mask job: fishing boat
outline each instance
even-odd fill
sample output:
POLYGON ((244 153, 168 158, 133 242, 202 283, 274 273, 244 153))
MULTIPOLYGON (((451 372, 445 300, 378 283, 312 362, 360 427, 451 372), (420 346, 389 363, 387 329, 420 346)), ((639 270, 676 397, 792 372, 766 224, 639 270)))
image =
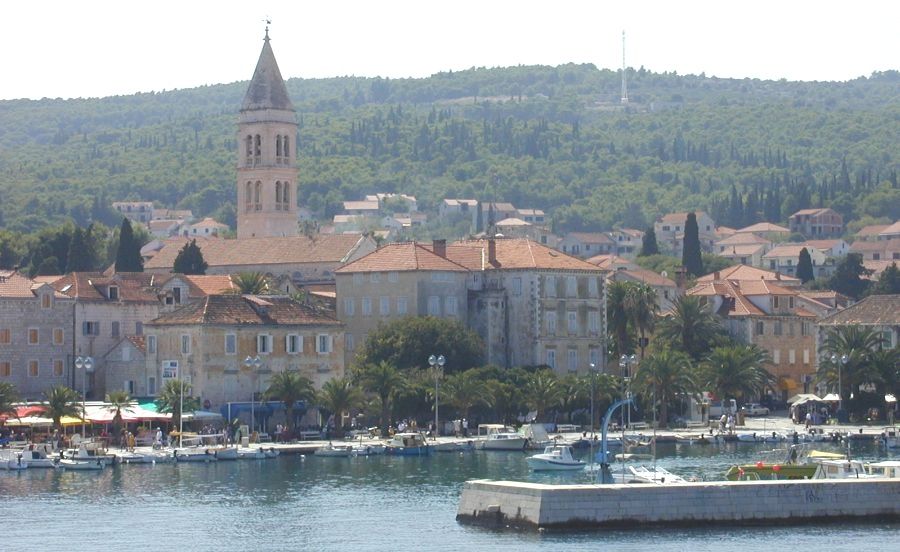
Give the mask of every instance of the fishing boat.
POLYGON ((484 424, 479 427, 479 434, 486 435, 485 439, 480 442, 480 449, 487 450, 524 451, 528 441, 527 437, 516 432, 504 425, 500 424, 484 424))
POLYGON ((23 457, 23 452, 11 450, 0 450, 0 470, 20 470, 27 469, 29 466, 28 462, 23 457))
POLYGON ((20 451, 24 460, 27 462, 30 468, 56 468, 56 460, 53 456, 52 446, 48 444, 33 444, 28 447, 20 451))
POLYGON ((333 445, 330 441, 329 443, 315 450, 314 455, 321 457, 341 457, 348 458, 353 455, 353 445, 333 445))
POLYGON ((390 455, 407 456, 426 456, 431 453, 432 447, 426 443, 425 436, 420 433, 396 433, 387 444, 385 452, 390 455))
POLYGON ((775 479, 808 479, 813 477, 820 462, 827 460, 841 460, 846 459, 845 455, 814 450, 802 445, 794 445, 789 448, 773 450, 766 454, 766 458, 755 463, 731 466, 725 475, 726 479, 733 481, 740 480, 775 479))
POLYGON ((565 445, 550 445, 545 448, 543 452, 529 457, 525 460, 532 470, 538 471, 582 470, 585 466, 585 462, 574 458, 572 447, 565 445))

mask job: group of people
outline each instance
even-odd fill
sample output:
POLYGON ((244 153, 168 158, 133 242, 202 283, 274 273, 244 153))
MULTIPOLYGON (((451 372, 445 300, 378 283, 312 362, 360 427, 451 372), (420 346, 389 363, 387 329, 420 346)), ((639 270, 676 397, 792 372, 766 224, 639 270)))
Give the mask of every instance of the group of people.
POLYGON ((720 433, 725 433, 726 431, 729 433, 734 433, 736 422, 735 416, 732 414, 727 414, 727 415, 723 413, 719 421, 719 429, 720 433))

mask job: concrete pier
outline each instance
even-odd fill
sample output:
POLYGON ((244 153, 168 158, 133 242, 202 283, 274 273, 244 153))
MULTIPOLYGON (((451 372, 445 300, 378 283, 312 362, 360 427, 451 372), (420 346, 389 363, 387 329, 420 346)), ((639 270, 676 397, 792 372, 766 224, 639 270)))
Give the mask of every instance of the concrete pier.
POLYGON ((466 482, 461 495, 456 520, 463 523, 524 529, 598 529, 608 527, 641 527, 649 524, 672 525, 739 524, 796 524, 827 520, 872 519, 900 519, 900 480, 820 480, 688 483, 667 485, 552 485, 504 481, 476 480, 466 482))

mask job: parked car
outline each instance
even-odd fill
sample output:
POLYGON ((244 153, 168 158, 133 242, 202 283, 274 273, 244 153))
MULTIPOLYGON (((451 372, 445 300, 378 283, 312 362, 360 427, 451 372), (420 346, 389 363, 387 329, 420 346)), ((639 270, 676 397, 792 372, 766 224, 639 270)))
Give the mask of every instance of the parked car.
POLYGON ((758 403, 749 403, 742 406, 742 411, 745 416, 767 416, 770 412, 769 408, 765 407, 758 403))

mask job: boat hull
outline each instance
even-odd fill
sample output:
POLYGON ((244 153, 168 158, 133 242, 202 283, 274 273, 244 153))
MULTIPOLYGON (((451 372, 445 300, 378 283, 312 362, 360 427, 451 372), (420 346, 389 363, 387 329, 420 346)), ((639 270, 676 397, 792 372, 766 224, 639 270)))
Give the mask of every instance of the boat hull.
POLYGON ((431 452, 431 447, 426 445, 425 446, 409 447, 387 447, 385 451, 387 455, 400 456, 428 456, 431 452))
POLYGON ((482 442, 482 449, 485 450, 512 451, 524 451, 528 440, 524 438, 512 438, 510 439, 505 439, 493 440, 489 439, 482 442))
POLYGON ((105 465, 101 460, 83 460, 61 459, 59 463, 59 467, 66 470, 79 471, 93 471, 102 470, 105 465))
POLYGON ((761 479, 765 480, 774 479, 782 480, 787 479, 811 479, 815 473, 817 468, 817 464, 806 465, 774 464, 765 464, 761 467, 755 464, 746 464, 748 465, 732 466, 725 474, 726 479, 731 481, 761 479), (778 469, 774 469, 777 465, 778 469))
POLYGON ((585 463, 580 461, 572 462, 560 462, 547 459, 533 458, 528 458, 526 461, 529 467, 535 471, 570 471, 583 470, 585 466, 585 463))

